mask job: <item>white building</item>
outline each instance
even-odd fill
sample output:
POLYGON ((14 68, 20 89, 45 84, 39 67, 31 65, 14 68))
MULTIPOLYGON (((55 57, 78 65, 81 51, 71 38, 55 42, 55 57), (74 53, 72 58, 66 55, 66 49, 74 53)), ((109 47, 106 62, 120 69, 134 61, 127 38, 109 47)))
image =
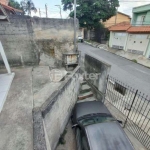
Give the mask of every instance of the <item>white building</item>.
POLYGON ((120 49, 124 50, 128 52, 137 54, 142 55, 143 55, 147 58, 150 58, 150 16, 149 18, 150 10, 150 4, 148 5, 146 5, 138 7, 133 8, 133 15, 131 23, 131 26, 129 23, 125 22, 120 23, 109 28, 110 34, 109 46, 113 48, 120 49))

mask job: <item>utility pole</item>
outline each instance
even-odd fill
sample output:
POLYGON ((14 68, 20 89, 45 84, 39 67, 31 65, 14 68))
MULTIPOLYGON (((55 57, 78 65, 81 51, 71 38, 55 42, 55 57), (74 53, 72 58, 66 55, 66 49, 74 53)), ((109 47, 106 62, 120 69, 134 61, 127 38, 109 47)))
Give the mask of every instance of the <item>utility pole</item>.
POLYGON ((117 22, 117 18, 118 10, 118 6, 117 8, 115 20, 115 26, 117 22))
POLYGON ((57 6, 60 10, 60 16, 62 20, 62 18, 61 7, 61 5, 54 5, 57 6))
POLYGON ((59 6, 60 10, 60 16, 62 20, 62 18, 61 7, 62 6, 59 6))
POLYGON ((46 16, 47 19, 48 17, 47 8, 47 4, 45 4, 46 16))
POLYGON ((39 7, 39 15, 41 18, 41 12, 39 7))
POLYGON ((74 0, 74 51, 76 51, 76 0, 74 0))

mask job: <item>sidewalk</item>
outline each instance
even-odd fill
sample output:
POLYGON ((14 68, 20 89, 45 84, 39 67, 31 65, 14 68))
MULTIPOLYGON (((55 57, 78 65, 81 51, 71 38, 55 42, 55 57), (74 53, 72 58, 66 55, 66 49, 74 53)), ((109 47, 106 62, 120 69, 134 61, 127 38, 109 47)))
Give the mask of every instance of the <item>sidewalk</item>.
POLYGON ((145 58, 143 55, 139 55, 127 52, 123 50, 114 49, 109 47, 105 44, 101 44, 96 42, 90 41, 91 42, 84 41, 85 43, 94 47, 96 47, 107 51, 122 57, 132 61, 138 61, 136 62, 149 68, 150 68, 150 59, 145 58))

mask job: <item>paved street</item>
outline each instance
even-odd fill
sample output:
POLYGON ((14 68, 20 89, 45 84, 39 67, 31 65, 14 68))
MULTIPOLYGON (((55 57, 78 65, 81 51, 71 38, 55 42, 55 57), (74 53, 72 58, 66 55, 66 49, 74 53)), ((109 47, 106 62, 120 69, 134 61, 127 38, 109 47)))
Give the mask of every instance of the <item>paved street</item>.
POLYGON ((136 89, 137 89, 143 93, 144 93, 150 97, 150 69, 149 69, 145 67, 127 60, 123 58, 106 51, 96 48, 93 47, 83 43, 79 43, 78 46, 79 51, 81 51, 81 53, 82 57, 85 53, 90 55, 94 57, 111 65, 111 67, 110 76, 114 77, 123 82, 136 89))

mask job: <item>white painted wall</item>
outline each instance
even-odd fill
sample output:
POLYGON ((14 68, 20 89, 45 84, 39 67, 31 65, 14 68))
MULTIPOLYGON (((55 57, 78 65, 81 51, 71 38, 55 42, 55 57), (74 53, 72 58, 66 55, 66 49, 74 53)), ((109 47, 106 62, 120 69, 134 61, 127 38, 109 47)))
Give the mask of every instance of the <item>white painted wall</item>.
POLYGON ((84 28, 79 28, 78 32, 78 36, 82 36, 84 40, 84 28))
POLYGON ((114 46, 112 45, 116 46, 123 47, 124 50, 126 43, 126 41, 128 33, 124 32, 112 32, 111 37, 111 42, 110 43, 112 48, 114 46))
POLYGON ((11 70, 6 56, 1 42, 0 40, 0 53, 4 62, 6 68, 8 73, 10 74, 11 72, 11 70))
POLYGON ((145 54, 146 58, 149 58, 150 60, 150 40, 149 38, 149 42, 147 50, 145 54))
POLYGON ((129 34, 129 37, 128 37, 126 50, 128 51, 132 50, 138 53, 138 52, 142 54, 142 52, 144 56, 145 55, 148 47, 150 35, 148 34, 129 34))
POLYGON ((113 33, 111 30, 110 34, 109 43, 109 47, 112 47, 112 43, 113 33))

